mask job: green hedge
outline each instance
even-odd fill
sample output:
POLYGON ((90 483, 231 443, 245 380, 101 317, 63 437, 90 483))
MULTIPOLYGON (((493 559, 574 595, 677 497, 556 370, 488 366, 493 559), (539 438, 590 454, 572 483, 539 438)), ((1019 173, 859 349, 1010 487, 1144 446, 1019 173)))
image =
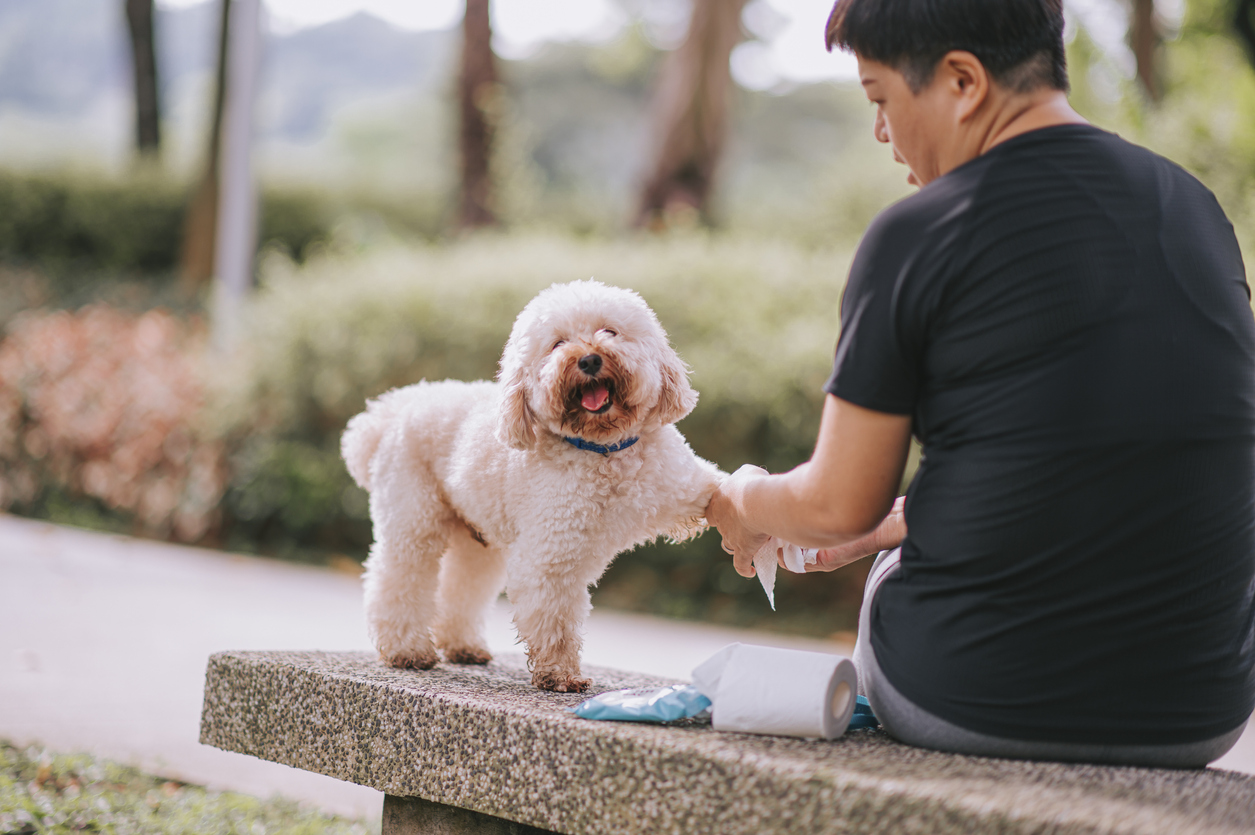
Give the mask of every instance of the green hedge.
MULTIPOLYGON (((312 548, 363 556, 370 541, 366 497, 351 482, 338 456, 338 438, 347 420, 362 409, 366 398, 421 379, 492 377, 515 315, 536 292, 549 284, 591 277, 636 289, 651 303, 692 372, 701 402, 680 426, 697 452, 730 471, 749 461, 779 472, 806 459, 813 444, 837 330, 837 305, 848 263, 848 253, 805 249, 787 243, 706 237, 628 239, 614 242, 538 236, 487 236, 438 247, 399 248, 362 256, 320 255, 301 267, 273 257, 263 267, 263 285, 247 313, 245 344, 234 361, 218 366, 211 418, 215 433, 231 441, 233 477, 224 501, 227 544, 295 555, 312 548)), ((781 577, 778 614, 772 614, 757 583, 734 574, 714 535, 680 546, 652 545, 618 559, 597 594, 606 604, 676 616, 824 633, 851 627, 864 568, 856 567, 825 577, 781 577)))
MULTIPOLYGON (((0 172, 0 259, 57 269, 168 274, 177 264, 189 191, 185 185, 153 175, 116 180, 90 176, 52 175, 0 172)), ((318 243, 329 239, 332 214, 325 198, 312 193, 268 191, 262 195, 260 240, 302 261, 318 243)))

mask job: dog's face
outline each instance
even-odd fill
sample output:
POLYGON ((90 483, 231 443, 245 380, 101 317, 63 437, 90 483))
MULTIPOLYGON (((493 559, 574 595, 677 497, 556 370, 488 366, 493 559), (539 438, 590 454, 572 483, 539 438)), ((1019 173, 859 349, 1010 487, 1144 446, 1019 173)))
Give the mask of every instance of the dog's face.
POLYGON ((673 350, 658 320, 637 293, 590 280, 553 286, 541 292, 520 313, 504 351, 499 376, 503 391, 498 436, 516 449, 531 447, 540 431, 609 445, 634 436, 648 423, 671 424, 688 414, 696 404, 697 394, 689 385, 685 366, 673 350))

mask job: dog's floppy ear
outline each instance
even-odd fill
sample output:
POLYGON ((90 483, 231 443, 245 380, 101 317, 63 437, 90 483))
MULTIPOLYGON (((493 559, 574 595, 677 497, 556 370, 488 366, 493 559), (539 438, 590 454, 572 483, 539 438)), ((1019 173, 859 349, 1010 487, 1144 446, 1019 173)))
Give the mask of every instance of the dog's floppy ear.
POLYGON ((687 368, 677 354, 668 346, 665 352, 666 356, 661 368, 661 389, 658 404, 651 416, 662 424, 671 424, 677 422, 689 414, 697 403, 698 395, 689 382, 687 368))
POLYGON ((507 348, 507 353, 503 356, 498 380, 501 387, 501 393, 496 435, 501 442, 514 449, 529 449, 536 443, 535 420, 528 398, 528 388, 525 370, 520 357, 516 356, 507 348))

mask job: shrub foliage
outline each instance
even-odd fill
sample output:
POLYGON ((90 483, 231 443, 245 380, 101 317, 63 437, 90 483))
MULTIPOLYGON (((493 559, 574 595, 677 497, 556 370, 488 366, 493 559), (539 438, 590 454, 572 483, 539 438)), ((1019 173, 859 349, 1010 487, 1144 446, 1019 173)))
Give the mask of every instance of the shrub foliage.
POLYGON ((103 511, 128 515, 140 531, 188 542, 203 540, 215 527, 225 474, 222 443, 196 433, 197 417, 203 404, 203 388, 195 353, 202 340, 166 312, 152 311, 136 317, 99 304, 75 314, 64 312, 18 318, 0 348, 0 507, 30 512, 72 496, 98 504, 103 511))
MULTIPOLYGON (((0 172, 0 259, 50 267, 129 272, 159 275, 169 273, 177 265, 188 193, 185 185, 151 175, 121 180, 87 177, 0 172)), ((323 199, 310 194, 267 192, 262 195, 260 240, 300 260, 330 237, 330 213, 323 199)))

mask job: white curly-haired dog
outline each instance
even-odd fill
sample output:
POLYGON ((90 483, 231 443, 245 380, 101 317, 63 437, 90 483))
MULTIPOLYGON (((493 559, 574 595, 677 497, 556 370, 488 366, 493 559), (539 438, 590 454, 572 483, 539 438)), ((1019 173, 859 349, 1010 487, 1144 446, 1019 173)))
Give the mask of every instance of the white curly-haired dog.
POLYGON ((582 691, 591 683, 580 675, 581 628, 591 608, 589 591, 618 553, 662 535, 681 540, 704 530, 703 512, 722 473, 694 454, 673 424, 692 411, 698 397, 656 316, 637 293, 590 280, 552 286, 535 297, 518 316, 501 359, 498 382, 423 382, 383 394, 347 424, 341 450, 354 480, 369 492, 375 540, 364 574, 368 630, 383 659, 392 666, 431 668, 440 649, 451 663, 487 663, 491 658, 482 633, 486 610, 506 587, 536 687, 559 691, 582 691))

